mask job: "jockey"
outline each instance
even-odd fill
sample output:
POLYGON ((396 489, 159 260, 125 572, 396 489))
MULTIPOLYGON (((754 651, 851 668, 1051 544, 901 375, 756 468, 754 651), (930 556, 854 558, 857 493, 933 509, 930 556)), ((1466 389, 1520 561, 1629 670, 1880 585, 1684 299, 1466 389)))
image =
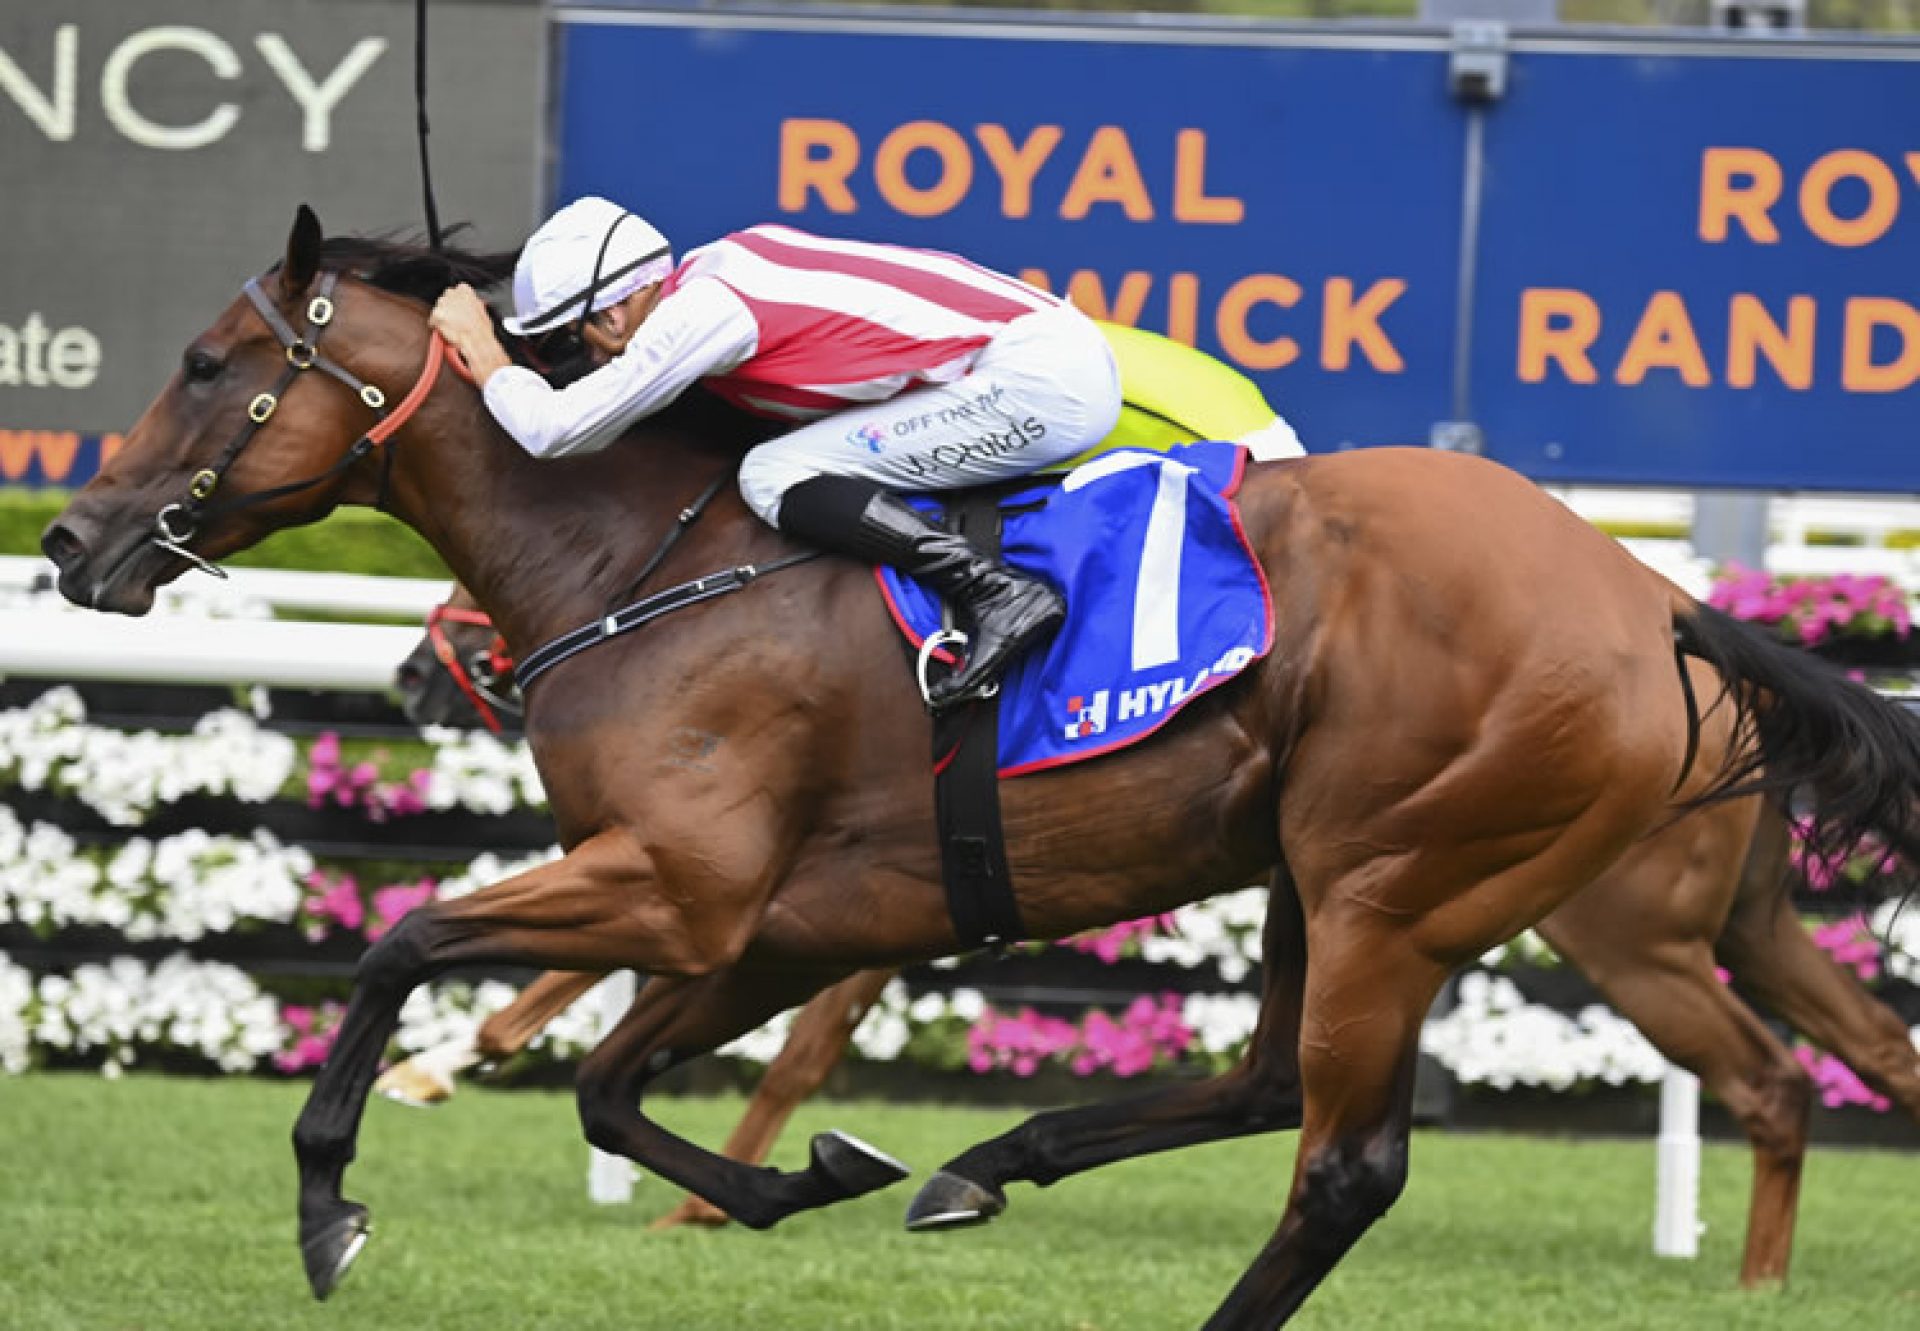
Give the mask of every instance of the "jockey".
POLYGON ((561 389, 509 360, 476 293, 463 284, 443 294, 431 323, 465 358, 495 419, 533 457, 555 457, 603 449, 634 421, 666 406, 696 380, 736 406, 792 423, 792 429, 748 451, 738 481, 747 505, 769 524, 824 549, 894 566, 950 598, 973 632, 964 668, 936 685, 930 700, 937 709, 989 695, 1005 665, 1058 630, 1065 604, 1053 587, 981 554, 904 503, 894 491, 959 488, 1015 478, 1082 453, 1106 437, 1120 414, 1121 393, 1114 355, 1091 320, 1057 297, 950 254, 818 237, 778 225, 751 226, 674 260, 666 240, 649 223, 606 200, 588 196, 561 209, 531 236, 516 265, 510 333, 530 337, 574 328, 592 353, 596 369, 561 389))

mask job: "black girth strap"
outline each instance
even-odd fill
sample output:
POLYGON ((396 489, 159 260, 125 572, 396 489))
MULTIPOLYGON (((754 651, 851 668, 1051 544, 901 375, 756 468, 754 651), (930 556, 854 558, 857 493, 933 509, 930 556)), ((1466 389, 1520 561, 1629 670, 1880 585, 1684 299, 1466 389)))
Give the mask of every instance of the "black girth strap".
MULTIPOLYGON (((932 726, 937 830, 948 909, 959 939, 968 948, 1005 945, 1026 938, 1006 858, 1001 818, 998 767, 999 697, 993 697, 941 713, 932 726)), ((1001 518, 995 494, 974 492, 955 500, 961 534, 981 553, 996 558, 1000 553, 1001 518)))

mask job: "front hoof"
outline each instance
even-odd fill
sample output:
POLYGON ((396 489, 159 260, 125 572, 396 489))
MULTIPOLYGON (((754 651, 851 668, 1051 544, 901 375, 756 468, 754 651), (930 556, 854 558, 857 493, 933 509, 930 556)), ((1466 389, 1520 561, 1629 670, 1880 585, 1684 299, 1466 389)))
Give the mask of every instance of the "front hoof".
POLYGON ((843 1199, 851 1199, 890 1185, 909 1176, 911 1172, 903 1163, 861 1140, 837 1130, 815 1135, 811 1143, 812 1168, 830 1179, 841 1192, 843 1199))
POLYGON ((315 1298, 324 1302, 340 1283, 364 1246, 370 1234, 368 1209, 360 1204, 343 1202, 330 1214, 330 1218, 310 1224, 302 1221, 300 1245, 305 1271, 315 1298))
POLYGON ((1007 1200, 998 1189, 978 1184, 942 1169, 931 1177, 916 1196, 907 1212, 906 1227, 911 1233, 985 1223, 1005 1210, 1007 1200))

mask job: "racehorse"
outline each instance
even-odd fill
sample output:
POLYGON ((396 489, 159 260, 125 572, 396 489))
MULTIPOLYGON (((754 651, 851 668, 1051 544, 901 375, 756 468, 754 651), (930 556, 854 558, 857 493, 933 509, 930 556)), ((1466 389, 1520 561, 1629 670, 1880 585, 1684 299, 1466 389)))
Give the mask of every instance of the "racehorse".
MULTIPOLYGON (((327 242, 303 206, 280 261, 201 332, 115 457, 42 536, 67 598, 98 610, 144 614, 160 584, 345 502, 378 505, 417 529, 491 612, 516 657, 609 617, 609 605, 674 530, 683 532, 655 576, 753 569, 718 594, 560 665, 527 699, 526 731, 567 854, 477 893, 415 909, 364 954, 337 1041, 294 1127, 301 1251, 313 1293, 326 1298, 364 1247, 368 1212, 341 1192, 368 1091, 408 993, 462 963, 647 972, 653 978, 578 1075, 584 1133, 758 1227, 893 1182, 903 1167, 844 1135, 822 1134, 805 1170, 755 1170, 670 1135, 635 1106, 649 1080, 861 968, 932 958, 958 949, 937 863, 926 716, 866 570, 838 560, 785 565, 798 552, 729 489, 684 531, 676 514, 734 466, 739 445, 656 418, 620 447, 585 459, 534 462, 490 423, 476 391, 447 377, 422 304, 453 281, 504 277, 505 262, 424 258, 366 242, 327 242)), ((1296 1161, 1278 1227, 1206 1324, 1219 1330, 1283 1323, 1405 1187, 1417 1033, 1449 972, 1547 914, 1678 809, 1766 782, 1807 791, 1814 849, 1838 851, 1873 833, 1904 858, 1919 850, 1920 723, 1821 664, 1697 603, 1517 474, 1478 457, 1384 448, 1248 468, 1237 513, 1275 599, 1275 648, 1140 746, 1004 784, 1002 816, 1019 913, 1032 937, 1054 938, 1272 877, 1261 1017, 1242 1063, 1210 1081, 1055 1115, 962 1154, 929 1180, 908 1211, 918 1228, 981 1220, 998 1209, 992 1170, 1013 1161, 1036 1183, 1154 1150, 1299 1125, 1296 1161)))
MULTIPOLYGON (((1637 843, 1594 881, 1539 922, 1538 932, 1671 1060, 1697 1075, 1735 1118, 1753 1146, 1755 1171, 1740 1282, 1749 1287, 1780 1284, 1788 1274, 1812 1093, 1811 1077, 1768 1028, 1714 973, 1716 959, 1729 969, 1738 985, 1815 1043, 1835 1053, 1871 1086, 1920 1122, 1920 1057, 1902 1020, 1813 942, 1795 912, 1790 890, 1790 826, 1778 808, 1755 798, 1719 803, 1690 814, 1637 843)), ((501 728, 494 705, 504 702, 509 668, 490 622, 464 588, 456 585, 447 603, 430 614, 428 634, 400 668, 398 685, 409 716, 420 723, 501 728)), ((865 1013, 896 971, 868 969, 823 991, 803 1007, 722 1153, 752 1164, 763 1162, 792 1111, 823 1084, 865 1013)), ((432 1051, 386 1070, 377 1088, 417 1103, 452 1094, 452 1072, 485 1060, 509 1059, 600 976, 549 973, 481 1025, 470 1045, 432 1051)), ((651 1227, 725 1223, 725 1214, 690 1196, 651 1227)))

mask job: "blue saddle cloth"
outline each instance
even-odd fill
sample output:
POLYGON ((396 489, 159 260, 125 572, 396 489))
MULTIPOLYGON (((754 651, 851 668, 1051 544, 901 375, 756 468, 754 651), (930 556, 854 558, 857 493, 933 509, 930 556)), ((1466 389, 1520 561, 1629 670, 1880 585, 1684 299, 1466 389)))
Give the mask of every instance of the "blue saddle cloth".
MULTIPOLYGON (((1232 443, 1198 443, 1161 452, 1122 450, 1104 454, 1058 480, 1038 482, 1004 496, 1003 557, 1064 590, 1069 620, 1049 644, 1015 663, 1002 683, 998 770, 1003 778, 1073 763, 1136 743, 1162 726, 1189 702, 1237 675, 1272 646, 1272 606, 1265 576, 1246 541, 1232 503, 1248 454, 1232 443)), ((935 594, 889 567, 875 570, 893 618, 916 649, 941 627, 941 605, 935 594)), ((914 496, 916 507, 939 512, 939 496, 914 496)))

